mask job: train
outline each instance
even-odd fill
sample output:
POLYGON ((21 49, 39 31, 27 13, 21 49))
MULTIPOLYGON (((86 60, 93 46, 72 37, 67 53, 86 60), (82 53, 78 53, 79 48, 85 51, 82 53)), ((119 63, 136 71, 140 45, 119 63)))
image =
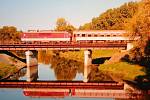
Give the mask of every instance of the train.
POLYGON ((21 41, 26 42, 43 42, 50 43, 48 42, 59 43, 61 42, 66 43, 90 43, 107 42, 125 42, 129 41, 129 38, 127 37, 125 37, 125 33, 127 33, 127 31, 123 30, 93 30, 85 31, 83 30, 73 31, 72 34, 66 31, 61 31, 45 30, 29 30, 31 31, 23 32, 21 36, 21 41))

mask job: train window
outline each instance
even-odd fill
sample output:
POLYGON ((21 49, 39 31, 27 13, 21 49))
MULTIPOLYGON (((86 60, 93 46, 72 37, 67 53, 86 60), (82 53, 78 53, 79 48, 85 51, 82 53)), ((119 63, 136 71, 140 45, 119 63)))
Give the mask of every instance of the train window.
POLYGON ((110 37, 110 35, 105 35, 108 37, 110 37))
POLYGON ((118 35, 113 35, 113 37, 116 37, 118 35))
POLYGON ((88 37, 91 37, 93 35, 89 34, 88 33, 88 37))
POLYGON ((94 37, 98 37, 98 35, 96 34, 94 34, 94 37))
POLYGON ((100 37, 104 37, 104 35, 100 35, 100 37))
POLYGON ((77 37, 80 37, 80 34, 76 34, 77 37))
POLYGON ((85 34, 82 34, 82 37, 85 37, 85 34))

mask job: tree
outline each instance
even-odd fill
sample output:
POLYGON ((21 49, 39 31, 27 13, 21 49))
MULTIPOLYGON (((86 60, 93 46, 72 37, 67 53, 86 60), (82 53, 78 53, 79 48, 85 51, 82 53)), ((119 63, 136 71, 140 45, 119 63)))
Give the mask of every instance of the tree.
POLYGON ((66 26, 66 31, 72 34, 73 32, 76 28, 73 26, 69 24, 66 26))
POLYGON ((138 37, 138 39, 136 43, 135 42, 135 47, 136 48, 132 49, 131 56, 132 54, 132 59, 133 59, 137 62, 146 62, 142 60, 145 58, 150 57, 150 52, 149 54, 150 48, 150 10, 149 12, 150 6, 150 0, 144 0, 139 3, 138 13, 137 11, 137 13, 130 21, 127 25, 128 26, 127 28, 129 32, 129 36, 134 37, 132 38, 138 37), (138 58, 137 56, 138 54, 138 58))
POLYGON ((92 24, 91 23, 88 23, 84 24, 84 25, 79 27, 79 30, 91 30, 92 28, 92 24))
POLYGON ((61 31, 65 31, 67 26, 67 21, 63 18, 58 18, 56 24, 56 30, 61 31))
POLYGON ((64 18, 58 18, 56 22, 56 29, 54 30, 61 31, 68 31, 66 32, 72 33, 74 29, 75 31, 76 28, 74 26, 68 23, 67 22, 64 18))
POLYGON ((11 42, 18 41, 16 42, 20 41, 20 33, 22 32, 17 31, 17 28, 13 26, 2 26, 4 27, 0 28, 0 38, 1 42, 5 42, 3 41, 7 42, 11 42))

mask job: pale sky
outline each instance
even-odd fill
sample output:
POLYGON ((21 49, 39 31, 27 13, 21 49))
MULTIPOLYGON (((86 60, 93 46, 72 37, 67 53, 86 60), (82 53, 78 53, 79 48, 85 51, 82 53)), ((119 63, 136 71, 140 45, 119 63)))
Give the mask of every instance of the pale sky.
POLYGON ((76 27, 78 27, 83 24, 91 21, 92 18, 95 17, 99 16, 102 12, 104 12, 108 9, 118 7, 125 3, 126 2, 133 1, 137 1, 135 0, 0 0, 0 27, 8 25, 11 26, 15 26, 20 30, 27 31, 25 30, 32 29, 54 29, 55 27, 56 20, 61 17, 65 18, 68 22, 76 27))

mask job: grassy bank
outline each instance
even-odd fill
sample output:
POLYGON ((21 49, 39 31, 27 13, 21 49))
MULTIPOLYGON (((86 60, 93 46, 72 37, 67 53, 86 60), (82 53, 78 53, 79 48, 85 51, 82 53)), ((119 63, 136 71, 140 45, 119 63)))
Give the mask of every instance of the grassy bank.
POLYGON ((145 72, 143 71, 144 69, 144 67, 137 65, 130 64, 126 62, 115 62, 117 63, 107 64, 103 64, 99 66, 99 70, 103 72, 107 72, 113 79, 117 81, 124 80, 134 80, 136 77, 141 75, 145 75, 145 72))

